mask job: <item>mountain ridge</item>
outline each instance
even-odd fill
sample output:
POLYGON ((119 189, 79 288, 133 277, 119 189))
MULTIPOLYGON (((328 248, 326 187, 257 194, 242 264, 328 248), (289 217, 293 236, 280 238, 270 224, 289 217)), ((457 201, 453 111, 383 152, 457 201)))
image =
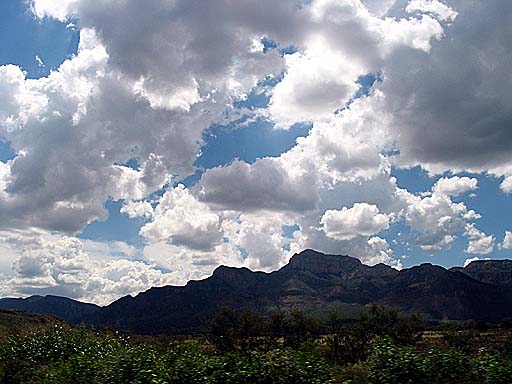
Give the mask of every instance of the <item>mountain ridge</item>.
MULTIPOLYGON (((50 313, 73 323, 82 322, 95 326, 104 326, 144 333, 193 333, 201 330, 205 321, 212 317, 220 307, 249 308, 264 312, 279 308, 300 308, 308 312, 323 313, 332 308, 347 306, 356 311, 373 302, 396 306, 406 311, 418 311, 433 319, 469 319, 495 321, 512 316, 512 260, 474 262, 464 268, 456 267, 450 269, 426 263, 399 271, 383 264, 369 266, 350 256, 326 254, 308 249, 293 256, 287 264, 278 270, 268 273, 227 266, 218 266, 210 276, 202 280, 193 280, 182 286, 153 287, 135 296, 125 296, 104 307, 84 307, 76 312, 70 321, 65 310, 64 317, 48 311, 38 313, 50 313)), ((44 300, 40 299, 0 299, 0 308, 10 309, 6 305, 15 303, 22 309, 36 312, 44 306, 44 300), (22 303, 38 302, 40 307, 23 308, 19 302, 6 300, 26 300, 22 303)), ((59 300, 60 305, 72 305, 69 301, 59 300)), ((55 297, 50 297, 49 302, 55 302, 55 297)), ((78 307, 87 304, 76 302, 78 307)))

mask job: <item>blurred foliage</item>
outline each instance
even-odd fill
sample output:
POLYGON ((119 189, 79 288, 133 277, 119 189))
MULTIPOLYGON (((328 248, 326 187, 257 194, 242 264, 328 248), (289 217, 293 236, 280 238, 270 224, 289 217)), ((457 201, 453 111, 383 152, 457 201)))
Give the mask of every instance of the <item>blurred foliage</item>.
POLYGON ((70 328, 58 322, 44 321, 41 327, 30 327, 21 332, 18 322, 10 337, 0 340, 0 383, 87 384, 91 383, 180 384, 337 384, 422 384, 512 383, 512 336, 506 327, 491 329, 487 326, 466 323, 437 330, 424 331, 421 318, 416 315, 405 315, 392 308, 380 306, 369 306, 356 323, 345 323, 333 315, 329 323, 321 325, 318 321, 297 310, 289 311, 278 310, 264 315, 249 311, 224 308, 208 323, 209 333, 203 337, 179 338, 119 334, 115 332, 97 332, 84 328, 70 328))
POLYGON ((57 328, 51 331, 43 331, 24 336, 12 338, 0 346, 0 382, 5 384, 40 383, 94 383, 117 384, 126 383, 143 384, 148 383, 190 384, 195 383, 214 384, 261 383, 298 384, 302 383, 317 384, 332 382, 332 370, 325 358, 320 355, 316 349, 307 347, 292 349, 287 347, 274 349, 268 352, 254 351, 219 353, 211 350, 205 345, 192 341, 170 344, 164 352, 143 344, 133 343, 127 337, 114 335, 97 335, 84 329, 74 330, 65 330, 57 328))

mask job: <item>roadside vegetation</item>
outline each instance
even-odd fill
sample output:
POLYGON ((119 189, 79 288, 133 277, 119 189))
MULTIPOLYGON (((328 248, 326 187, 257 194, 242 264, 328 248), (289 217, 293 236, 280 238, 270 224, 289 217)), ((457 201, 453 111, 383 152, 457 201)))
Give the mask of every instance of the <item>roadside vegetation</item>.
POLYGON ((41 327, 20 331, 18 322, 15 333, 0 340, 0 383, 77 383, 234 384, 303 384, 343 383, 347 384, 454 383, 512 383, 512 334, 509 321, 494 327, 481 322, 473 322, 425 325, 420 316, 402 314, 391 308, 371 305, 356 322, 348 323, 334 314, 327 324, 323 324, 299 311, 275 311, 266 316, 245 310, 222 309, 207 325, 208 332, 194 337, 177 337, 141 336, 67 327, 56 321, 50 326, 46 317, 41 327))

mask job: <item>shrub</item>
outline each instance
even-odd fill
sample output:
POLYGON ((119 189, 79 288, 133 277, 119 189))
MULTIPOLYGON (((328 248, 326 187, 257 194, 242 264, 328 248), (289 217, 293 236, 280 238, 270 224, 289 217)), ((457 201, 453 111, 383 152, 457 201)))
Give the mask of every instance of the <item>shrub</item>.
POLYGON ((303 346, 297 350, 289 348, 277 349, 268 352, 260 351, 239 351, 220 354, 209 351, 204 346, 194 342, 186 342, 170 345, 167 351, 161 352, 154 348, 131 342, 127 338, 107 336, 100 337, 84 330, 66 332, 56 331, 36 334, 12 339, 0 347, 0 382, 7 384, 13 383, 76 384, 96 383, 101 384, 251 384, 324 384, 332 381, 332 369, 313 346, 303 346))
POLYGON ((512 363, 501 355, 497 353, 491 353, 484 350, 471 362, 473 369, 473 382, 485 384, 508 384, 512 383, 512 363))
POLYGON ((424 356, 414 348, 410 347, 400 347, 393 343, 394 342, 389 337, 382 339, 378 339, 373 342, 371 346, 371 353, 368 359, 368 367, 370 383, 377 384, 410 384, 431 383, 428 379, 428 368, 425 364, 424 356))
POLYGON ((456 349, 450 348, 450 349, 443 351, 436 349, 430 349, 425 356, 425 362, 429 375, 429 379, 431 383, 442 384, 460 384, 471 383, 471 369, 470 362, 467 355, 461 351, 456 349))

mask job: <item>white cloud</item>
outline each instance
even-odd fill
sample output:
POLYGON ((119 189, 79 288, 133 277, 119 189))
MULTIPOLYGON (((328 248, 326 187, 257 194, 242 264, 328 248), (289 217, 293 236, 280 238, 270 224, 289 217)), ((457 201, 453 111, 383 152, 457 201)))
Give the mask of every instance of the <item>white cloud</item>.
POLYGON ((250 165, 241 161, 235 161, 228 166, 209 169, 203 175, 199 187, 198 197, 202 201, 227 209, 246 210, 257 209, 280 210, 305 210, 313 208, 317 197, 315 189, 316 180, 313 175, 304 174, 293 177, 283 166, 279 159, 269 158, 263 158, 250 165))
POLYGON ((382 18, 374 16, 360 1, 352 0, 342 2, 330 0, 317 0, 312 2, 309 11, 311 33, 300 42, 301 51, 286 56, 286 73, 283 80, 274 89, 269 112, 279 127, 284 128, 301 121, 324 121, 335 111, 346 106, 359 87, 357 81, 360 76, 380 71, 388 54, 398 47, 403 46, 426 51, 430 49, 432 39, 441 39, 444 30, 437 20, 427 15, 418 18, 382 18))
POLYGON ((142 217, 143 218, 150 218, 154 215, 154 211, 152 205, 147 201, 137 201, 129 200, 123 204, 122 208, 121 208, 120 212, 125 214, 132 218, 142 217))
POLYGON ((154 242, 165 241, 179 245, 184 245, 194 249, 212 250, 215 245, 221 241, 222 237, 221 218, 215 213, 205 204, 197 200, 184 185, 180 184, 175 188, 167 190, 159 200, 157 205, 152 214, 152 220, 141 228, 140 234, 154 242))
POLYGON ((377 206, 364 203, 356 203, 350 208, 344 207, 340 210, 327 210, 322 217, 320 223, 323 225, 322 230, 331 238, 342 240, 349 240, 358 236, 369 236, 377 233, 389 227, 389 218, 385 215, 380 213, 377 206))
POLYGON ((32 10, 39 18, 48 17, 52 17, 64 22, 71 15, 75 14, 76 10, 79 0, 32 0, 31 3, 32 10))
POLYGON ((16 230, 14 231, 0 231, 0 249, 7 248, 13 253, 13 273, 4 275, 0 290, 4 296, 25 296, 33 294, 55 294, 104 305, 124 295, 135 294, 155 286, 170 284, 176 280, 176 276, 171 273, 163 273, 152 264, 132 259, 138 254, 139 250, 123 242, 102 243, 49 233, 44 231, 35 230, 27 231, 16 230))
POLYGON ((248 253, 248 255, 244 262, 247 267, 258 270, 271 271, 285 264, 288 258, 291 254, 284 249, 284 245, 291 241, 283 236, 282 226, 293 224, 293 219, 285 214, 278 214, 267 212, 259 213, 246 213, 237 217, 235 222, 230 223, 230 230, 227 234, 231 242, 248 253))
POLYGON ((321 39, 308 44, 309 48, 303 53, 299 52, 286 56, 287 72, 283 80, 274 89, 269 111, 280 126, 286 128, 294 123, 302 121, 316 121, 325 119, 331 114, 345 105, 359 87, 356 83, 358 76, 366 71, 343 55, 330 50, 321 39))
POLYGON ((503 242, 501 245, 502 249, 511 249, 512 247, 512 232, 507 230, 506 232, 505 230, 505 234, 503 242))
POLYGON ((455 234, 462 233, 467 229, 467 222, 473 220, 480 218, 480 215, 472 210, 468 210, 464 202, 454 203, 451 198, 476 189, 477 187, 477 179, 471 178, 454 176, 450 178, 442 178, 437 181, 432 188, 432 193, 427 194, 423 197, 413 195, 404 190, 400 191, 400 194, 407 203, 407 208, 405 212, 405 220, 407 224, 420 233, 416 241, 422 250, 426 252, 438 252, 443 250, 455 240, 455 234))
POLYGON ((150 265, 140 261, 132 261, 122 259, 110 261, 103 265, 88 276, 86 282, 80 281, 87 293, 83 297, 85 300, 105 305, 111 302, 116 298, 128 295, 134 295, 150 288, 158 286, 169 285, 173 280, 170 274, 164 273, 150 265))
POLYGON ((120 241, 104 242, 93 241, 93 240, 82 239, 81 242, 82 243, 84 252, 92 259, 101 261, 109 258, 114 259, 121 259, 123 258, 132 259, 140 255, 140 250, 136 247, 125 242, 120 241))
POLYGON ((411 0, 407 6, 406 11, 411 13, 416 11, 427 12, 431 13, 438 17, 441 21, 454 21, 458 14, 456 11, 445 4, 437 0, 411 0))
POLYGON ((183 246, 179 246, 163 242, 158 242, 147 245, 144 249, 144 258, 150 263, 167 270, 168 284, 179 285, 184 285, 190 280, 197 280, 205 278, 209 276, 218 265, 227 265, 239 267, 244 265, 244 261, 239 251, 233 244, 223 243, 216 245, 213 251, 209 251, 188 248, 183 246))
POLYGON ((466 259, 463 265, 464 269, 465 268, 472 262, 474 261, 478 261, 481 259, 478 257, 473 257, 475 258, 470 258, 466 259))
POLYGON ((13 275, 14 271, 13 270, 13 263, 17 256, 17 251, 5 245, 0 243, 0 279, 4 278, 4 277, 13 275))
POLYGON ((488 254, 494 251, 495 236, 491 235, 487 235, 483 232, 479 230, 472 224, 468 224, 466 227, 465 233, 468 237, 469 240, 468 245, 465 251, 466 253, 481 254, 488 254))
POLYGON ((39 55, 35 55, 34 58, 36 61, 39 67, 45 67, 45 64, 39 55))
POLYGON ((478 181, 476 178, 462 177, 455 176, 448 178, 444 177, 439 179, 432 188, 433 192, 455 197, 467 192, 476 190, 477 188, 478 181))
POLYGON ((512 176, 508 175, 506 175, 500 186, 504 193, 512 193, 512 176))
POLYGON ((316 175, 320 184, 335 184, 339 182, 357 182, 377 176, 387 164, 380 152, 388 146, 388 139, 380 127, 387 117, 384 113, 378 116, 374 114, 373 108, 376 102, 383 95, 377 94, 370 98, 358 99, 347 109, 325 121, 315 123, 306 138, 297 138, 297 145, 289 151, 280 156, 280 160, 289 174, 299 176, 307 173, 316 175))
POLYGON ((373 254, 367 262, 370 265, 374 265, 380 263, 388 264, 398 270, 402 270, 403 266, 400 260, 392 258, 393 252, 386 240, 378 236, 374 236, 368 240, 368 244, 373 252, 373 254))
MULTIPOLYGON (((220 2, 211 9, 231 15, 221 26, 217 22, 217 12, 210 14, 185 2, 173 5, 165 1, 142 6, 132 2, 98 3, 92 8, 88 2, 76 0, 63 2, 33 0, 31 9, 39 17, 54 17, 62 21, 69 16, 80 19, 80 43, 77 55, 67 60, 47 77, 35 80, 27 79, 20 69, 14 66, 0 66, 0 97, 10 101, 0 106, 0 137, 7 140, 17 155, 9 164, 8 179, 2 183, 0 214, 11 219, 1 224, 10 227, 34 226, 71 233, 78 232, 93 220, 104 220, 107 214, 104 205, 107 199, 142 199, 167 183, 172 176, 183 177, 194 171, 193 163, 202 144, 202 133, 211 123, 225 118, 225 112, 232 109, 232 102, 241 99, 265 76, 278 74, 282 68, 282 59, 276 50, 266 53, 253 49, 253 42, 268 34, 264 25, 245 25, 253 11, 237 5, 234 10, 220 2), (122 165, 132 159, 138 160, 140 169, 131 169, 122 165), (212 28, 220 33, 212 35, 212 28)), ((295 12, 291 4, 272 7, 274 12, 295 12)))

